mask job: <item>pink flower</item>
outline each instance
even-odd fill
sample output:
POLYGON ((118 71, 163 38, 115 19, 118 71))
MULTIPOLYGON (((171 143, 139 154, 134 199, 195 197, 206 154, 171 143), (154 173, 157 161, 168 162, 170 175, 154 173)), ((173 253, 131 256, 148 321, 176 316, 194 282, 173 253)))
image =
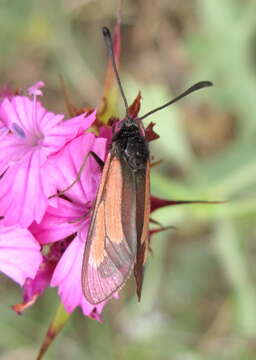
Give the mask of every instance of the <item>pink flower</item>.
POLYGON ((104 160, 105 152, 106 139, 101 138, 97 138, 91 133, 87 133, 79 136, 71 141, 56 154, 51 156, 49 160, 51 171, 58 189, 60 191, 68 187, 77 177, 82 165, 86 158, 86 164, 81 174, 80 178, 69 190, 64 193, 64 198, 58 197, 57 199, 56 206, 49 206, 40 224, 34 222, 30 228, 36 239, 42 244, 55 243, 51 249, 49 258, 49 265, 52 265, 53 255, 56 262, 50 283, 51 286, 58 286, 58 292, 65 307, 66 311, 71 312, 79 305, 82 309, 84 315, 90 316, 98 320, 100 319, 100 314, 105 303, 102 303, 96 306, 89 304, 84 297, 81 286, 81 277, 83 253, 89 225, 90 213, 96 193, 100 178, 101 170, 93 157, 88 154, 91 150, 104 160))
POLYGON ((42 261, 42 256, 40 252, 40 246, 29 231, 27 229, 23 229, 18 226, 14 226, 6 227, 0 226, 0 271, 15 281, 22 286, 27 278, 33 279, 35 276, 42 261))
POLYGON ((7 127, 9 132, 1 139, 0 146, 0 174, 3 174, 0 183, 0 216, 4 216, 3 223, 5 225, 19 224, 24 227, 29 226, 34 220, 39 223, 43 216, 49 203, 53 204, 55 201, 49 201, 48 197, 56 192, 56 187, 49 171, 48 166, 48 159, 50 155, 57 152, 67 143, 91 126, 95 119, 95 112, 86 117, 83 114, 63 122, 63 115, 51 113, 46 110, 36 98, 43 93, 38 89, 44 85, 41 81, 29 89, 29 93, 34 97, 31 99, 25 96, 14 96, 10 99, 5 97, 0 107, 0 111, 2 123, 7 127))
POLYGON ((90 316, 99 320, 99 316, 106 302, 104 302, 96 306, 89 304, 82 293, 81 282, 82 261, 86 237, 89 223, 87 218, 83 228, 81 228, 77 235, 67 248, 55 269, 51 282, 51 286, 58 286, 58 293, 67 312, 72 312, 79 305, 82 309, 84 315, 90 316))

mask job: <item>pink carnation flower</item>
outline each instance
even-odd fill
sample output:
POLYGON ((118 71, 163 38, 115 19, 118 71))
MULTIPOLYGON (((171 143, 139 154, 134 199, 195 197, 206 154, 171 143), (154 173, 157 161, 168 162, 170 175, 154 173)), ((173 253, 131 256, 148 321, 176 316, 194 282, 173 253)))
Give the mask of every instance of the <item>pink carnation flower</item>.
POLYGON ((4 217, 2 223, 7 226, 17 224, 27 228, 34 220, 39 223, 43 216, 49 203, 54 204, 55 201, 51 201, 47 198, 57 190, 48 168, 48 160, 50 155, 60 150, 66 143, 74 138, 90 127, 95 119, 95 113, 91 114, 87 117, 83 114, 63 122, 64 115, 55 114, 46 110, 37 99, 37 95, 43 95, 40 89, 44 84, 40 82, 29 89, 29 93, 32 98, 25 96, 14 96, 11 98, 6 97, 1 103, 0 108, 1 123, 8 129, 8 133, 1 138, 0 147, 0 175, 2 175, 0 182, 0 216, 4 217))

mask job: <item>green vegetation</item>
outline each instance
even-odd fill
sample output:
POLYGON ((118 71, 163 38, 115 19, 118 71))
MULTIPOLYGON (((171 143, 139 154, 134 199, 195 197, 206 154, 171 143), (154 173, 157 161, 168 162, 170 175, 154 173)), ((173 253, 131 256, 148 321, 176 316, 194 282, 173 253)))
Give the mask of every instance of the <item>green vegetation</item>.
MULTIPOLYGON (((143 112, 163 103, 197 80, 211 80, 216 86, 201 91, 150 119, 157 123, 156 130, 161 138, 151 146, 155 159, 163 159, 162 165, 152 169, 152 194, 171 199, 230 200, 222 205, 189 205, 165 208, 154 214, 154 218, 166 226, 173 225, 178 229, 155 235, 152 239, 153 254, 148 261, 141 304, 137 302, 132 281, 122 291, 120 300, 114 300, 105 308, 103 325, 86 318, 77 310, 61 334, 49 350, 45 359, 142 360, 254 360, 256 355, 256 137, 256 46, 256 3, 252 1, 234 0, 161 1, 156 2, 127 0, 123 12, 123 42, 121 75, 130 102, 141 89, 143 97, 143 112)), ((1 45, 0 78, 2 84, 24 89, 40 79, 46 82, 45 104, 55 111, 63 112, 64 104, 58 77, 59 72, 65 78, 73 101, 78 107, 89 104, 95 106, 99 104, 106 60, 106 53, 101 34, 101 26, 115 24, 116 1, 53 1, 5 0, 0 3, 1 45)), ((19 318, 9 307, 20 300, 20 289, 1 274, 0 281, 1 320, 0 325, 0 359, 34 359, 41 342, 58 305, 58 299, 55 289, 50 290, 19 318)), ((124 113, 121 103, 120 116, 124 113)))

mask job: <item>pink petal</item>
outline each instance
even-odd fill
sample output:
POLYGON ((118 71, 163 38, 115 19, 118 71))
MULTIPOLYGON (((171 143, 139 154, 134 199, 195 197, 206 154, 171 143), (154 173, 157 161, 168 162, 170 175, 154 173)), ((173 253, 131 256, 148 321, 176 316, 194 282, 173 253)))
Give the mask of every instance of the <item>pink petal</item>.
POLYGON ((84 220, 86 215, 85 208, 61 198, 58 198, 57 207, 53 207, 49 206, 46 213, 43 218, 41 222, 38 224, 34 222, 30 227, 30 230, 32 233, 41 244, 45 244, 57 241, 62 239, 77 232, 81 226, 81 224, 84 220))
POLYGON ((0 145, 0 174, 2 174, 8 167, 9 166, 20 160, 21 158, 27 154, 29 150, 27 146, 22 139, 18 139, 12 134, 7 134, 1 138, 0 145))
POLYGON ((83 130, 85 130, 89 129, 94 122, 96 118, 96 111, 95 111, 90 114, 83 113, 83 114, 77 116, 67 120, 63 122, 62 123, 63 128, 65 128, 66 134, 70 133, 69 134, 71 140, 75 135, 73 134, 77 134, 83 130), (76 130, 78 129, 79 131, 76 130))
POLYGON ((84 114, 78 116, 62 122, 57 126, 49 128, 43 123, 44 131, 46 135, 43 144, 46 148, 50 148, 52 150, 49 153, 57 152, 60 148, 70 141, 76 137, 81 134, 91 126, 95 120, 95 111, 93 113, 87 116, 84 114))
POLYGON ((1 112, 4 123, 6 123, 9 129, 13 131, 13 123, 21 129, 22 129, 27 140, 27 146, 31 148, 36 143, 44 148, 46 155, 57 151, 68 141, 76 136, 79 132, 88 128, 95 121, 95 114, 92 114, 87 117, 83 114, 72 119, 62 122, 64 115, 60 114, 55 114, 46 110, 39 101, 33 101, 29 98, 25 96, 15 96, 10 100, 5 98, 1 106, 1 112))
POLYGON ((64 116, 60 114, 55 114, 46 110, 39 101, 33 100, 25 96, 15 96, 11 99, 5 98, 1 104, 0 108, 1 122, 3 130, 3 138, 0 145, 0 174, 4 172, 9 165, 18 161, 29 151, 33 151, 37 148, 41 148, 46 157, 62 148, 66 142, 71 140, 91 126, 95 119, 95 112, 87 116, 83 114, 69 120, 62 121, 64 116), (9 128, 10 134, 7 134, 9 128))
POLYGON ((23 285, 27 277, 33 279, 42 261, 42 257, 40 253, 40 245, 36 241, 30 232, 26 229, 22 229, 17 226, 5 227, 0 226, 0 270, 15 281, 21 285, 23 285))
POLYGON ((72 201, 82 205, 94 200, 101 175, 101 170, 93 157, 87 153, 94 151, 100 158, 104 159, 105 151, 105 146, 106 140, 101 138, 97 138, 91 133, 81 135, 70 142, 59 152, 48 160, 52 162, 52 168, 51 172, 55 179, 56 186, 60 192, 69 186, 77 179, 77 182, 64 194, 72 201), (82 166, 86 158, 87 157, 86 164, 83 169, 79 181, 77 178, 82 166))
POLYGON ((45 158, 40 150, 36 150, 27 154, 22 161, 9 168, 1 179, 0 182, 0 215, 4 216, 3 223, 6 226, 15 224, 19 224, 24 227, 28 227, 34 220, 40 222, 45 212, 48 202, 48 192, 51 188, 48 183, 50 180, 50 174, 45 174, 42 169, 45 158))
MULTIPOLYGON (((89 304, 86 300, 82 292, 81 283, 81 277, 82 263, 84 248, 84 243, 78 235, 68 247, 63 255, 54 271, 51 283, 51 286, 58 286, 58 293, 65 308, 67 312, 72 312, 79 305, 82 309, 84 315, 90 316, 94 318, 99 320, 99 316, 106 302, 100 304, 96 306, 89 304)), ((86 235, 86 230, 83 234, 86 235)))
MULTIPOLYGON (((1 142, 3 138, 4 139, 7 134, 8 134, 9 130, 5 124, 4 122, 0 121, 0 136, 1 142)), ((0 117, 1 119, 1 115, 0 113, 0 117)))
POLYGON ((0 108, 0 114, 3 119, 3 123, 11 132, 1 140, 0 149, 0 175, 10 165, 18 161, 29 152, 41 148, 46 156, 62 147, 66 140, 64 137, 60 145, 55 143, 50 146, 47 142, 46 135, 43 133, 51 130, 55 131, 56 125, 63 119, 63 115, 60 115, 49 112, 38 102, 31 101, 28 97, 20 96, 15 96, 10 100, 6 98, 3 102, 0 108), (47 131, 43 131, 45 127, 47 131))
POLYGON ((5 98, 1 106, 1 110, 3 115, 3 119, 8 126, 11 131, 12 129, 12 124, 17 124, 21 128, 22 128, 27 137, 36 136, 40 137, 43 133, 44 123, 49 123, 54 126, 62 120, 64 116, 56 114, 49 112, 43 107, 39 101, 34 102, 29 98, 25 96, 15 96, 10 100, 5 98))
POLYGON ((39 101, 31 99, 25 96, 15 96, 11 99, 5 98, 0 106, 1 122, 17 135, 19 141, 20 136, 30 149, 34 146, 38 145, 44 148, 45 154, 48 155, 59 150, 66 142, 71 140, 81 133, 89 128, 95 120, 95 112, 88 115, 83 114, 62 122, 64 116, 61 114, 55 114, 46 110, 39 101), (15 132, 15 128, 20 130, 15 132))

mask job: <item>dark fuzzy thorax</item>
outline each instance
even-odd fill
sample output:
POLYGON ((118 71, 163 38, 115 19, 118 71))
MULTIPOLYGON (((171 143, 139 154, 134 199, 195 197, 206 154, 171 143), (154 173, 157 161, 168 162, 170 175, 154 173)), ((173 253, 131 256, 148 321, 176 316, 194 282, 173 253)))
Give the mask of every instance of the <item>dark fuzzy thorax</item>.
POLYGON ((137 124, 136 120, 126 119, 123 123, 119 131, 115 135, 112 140, 112 149, 123 155, 131 168, 136 171, 145 168, 146 164, 149 159, 149 151, 147 142, 144 135, 142 133, 141 125, 137 124))

